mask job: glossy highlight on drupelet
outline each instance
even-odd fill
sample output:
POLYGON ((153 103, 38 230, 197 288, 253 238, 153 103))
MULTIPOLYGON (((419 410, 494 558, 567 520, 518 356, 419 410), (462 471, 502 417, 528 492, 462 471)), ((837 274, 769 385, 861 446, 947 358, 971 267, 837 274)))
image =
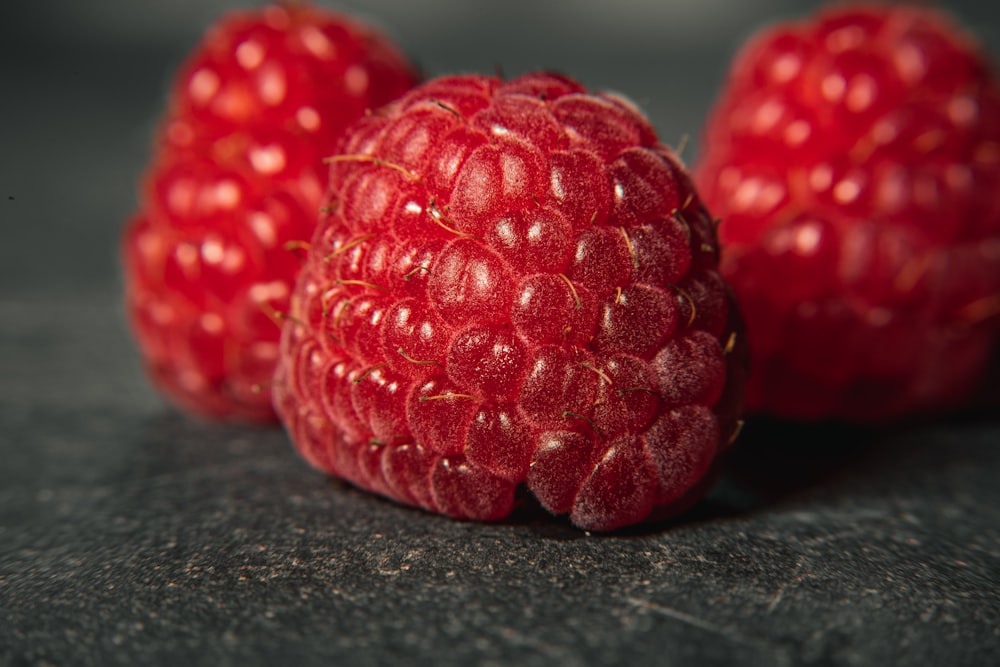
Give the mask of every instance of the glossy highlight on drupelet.
POLYGON ((619 96, 591 93, 561 74, 533 73, 508 81, 476 74, 435 78, 358 122, 330 160, 329 197, 287 312, 274 388, 275 407, 299 451, 314 467, 396 501, 463 519, 498 520, 512 512, 519 487, 526 488, 545 508, 588 530, 609 530, 682 511, 705 491, 719 456, 738 432, 745 356, 735 311, 719 272, 715 227, 676 154, 662 143, 640 111, 619 96))

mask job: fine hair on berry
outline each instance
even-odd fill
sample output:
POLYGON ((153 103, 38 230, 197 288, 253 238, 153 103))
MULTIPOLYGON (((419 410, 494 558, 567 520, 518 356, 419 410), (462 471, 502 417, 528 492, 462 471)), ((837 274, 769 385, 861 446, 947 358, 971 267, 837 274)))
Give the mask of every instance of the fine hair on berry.
POLYGON ((458 75, 433 79, 355 124, 332 159, 326 213, 313 236, 284 327, 274 391, 275 407, 302 456, 318 469, 399 502, 460 518, 497 521, 512 512, 519 487, 528 490, 544 508, 587 530, 608 530, 680 512, 706 490, 719 457, 736 435, 741 408, 744 342, 726 286, 717 271, 718 249, 713 219, 699 199, 681 162, 635 106, 617 95, 588 92, 579 82, 553 73, 532 73, 507 81, 488 76, 458 75))

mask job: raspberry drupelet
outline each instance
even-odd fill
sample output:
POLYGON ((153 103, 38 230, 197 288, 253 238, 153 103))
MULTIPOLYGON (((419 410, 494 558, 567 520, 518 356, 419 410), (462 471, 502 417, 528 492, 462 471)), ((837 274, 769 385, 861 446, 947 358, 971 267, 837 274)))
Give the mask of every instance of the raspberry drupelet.
POLYGON ((682 511, 707 488, 715 462, 738 432, 743 376, 743 337, 719 271, 714 222, 698 198, 680 161, 635 107, 614 95, 589 93, 577 82, 556 74, 533 73, 508 81, 480 75, 449 76, 430 81, 356 124, 331 164, 328 210, 316 231, 286 317, 274 389, 275 407, 303 458, 321 470, 392 499, 455 517, 494 521, 510 514, 518 487, 526 487, 546 509, 585 529, 609 530, 682 511))
POLYGON ((146 366, 155 385, 183 410, 207 417, 274 421, 269 388, 277 358, 280 327, 271 319, 284 310, 301 263, 288 242, 308 237, 316 225, 326 186, 325 157, 331 154, 344 128, 372 107, 382 105, 408 90, 415 81, 414 71, 388 39, 355 20, 299 2, 228 14, 212 26, 178 73, 155 142, 153 156, 142 186, 140 208, 123 233, 126 312, 146 366))
POLYGON ((722 272, 735 291, 746 321, 751 350, 751 370, 747 391, 747 410, 806 420, 830 418, 873 423, 966 406, 985 380, 987 362, 1000 334, 1000 84, 980 48, 945 15, 923 7, 900 5, 856 5, 831 8, 808 20, 778 24, 753 38, 735 59, 724 90, 705 128, 703 154, 694 172, 699 189, 714 214, 721 217, 722 272))

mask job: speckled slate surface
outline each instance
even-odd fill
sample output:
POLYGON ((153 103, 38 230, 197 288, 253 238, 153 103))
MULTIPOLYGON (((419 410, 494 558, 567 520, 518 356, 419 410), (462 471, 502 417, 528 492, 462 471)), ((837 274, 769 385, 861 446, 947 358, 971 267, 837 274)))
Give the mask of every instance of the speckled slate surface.
MULTIPOLYGON (((206 424, 184 418, 165 407, 146 385, 126 334, 118 302, 115 236, 133 201, 132 189, 165 75, 184 47, 121 51, 115 46, 31 40, 0 19, 6 33, 0 67, 5 96, 0 108, 0 618, 0 665, 226 664, 601 665, 622 664, 775 665, 990 665, 1000 656, 1000 418, 989 414, 870 431, 752 422, 719 485, 707 500, 683 520, 604 537, 586 535, 527 506, 505 523, 485 525, 451 521, 375 499, 313 472, 294 456, 282 431, 206 424)), ((630 71, 619 86, 647 106, 664 135, 692 131, 726 55, 723 46, 705 46, 704 80, 679 102, 647 83, 656 69, 631 66, 672 52, 632 46, 614 54, 630 71)), ((426 29, 408 43, 431 71, 442 71, 477 40, 444 46, 426 29)), ((544 24, 531 28, 509 72, 540 66, 568 34, 539 46, 544 24)), ((568 45, 554 66, 577 57, 583 79, 607 86, 616 73, 582 47, 568 45)), ((516 22, 513 14, 477 19, 495 29, 516 22)), ((696 77, 687 70, 667 76, 674 87, 696 77)))

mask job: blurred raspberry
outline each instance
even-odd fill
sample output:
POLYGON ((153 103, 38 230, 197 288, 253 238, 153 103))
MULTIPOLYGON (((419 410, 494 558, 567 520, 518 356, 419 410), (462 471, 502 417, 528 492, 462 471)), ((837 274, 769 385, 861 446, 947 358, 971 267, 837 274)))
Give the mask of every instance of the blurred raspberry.
POLYGON ((354 20, 300 2, 229 14, 210 29, 181 70, 174 85, 141 194, 140 209, 123 233, 126 311, 154 384, 183 409, 208 417, 273 420, 269 386, 277 358, 279 331, 274 318, 287 309, 289 292, 302 262, 286 244, 310 236, 317 222, 326 184, 324 157, 331 155, 345 127, 371 108, 390 101, 414 84, 414 72, 386 38, 354 20))
POLYGON ((983 382, 985 365, 1000 334, 1000 89, 979 47, 944 14, 920 7, 856 5, 831 8, 810 19, 777 25, 753 38, 735 59, 726 85, 704 132, 704 153, 696 169, 696 182, 710 209, 721 218, 722 272, 735 290, 747 322, 752 357, 747 409, 802 419, 833 418, 873 422, 964 405, 983 382))

